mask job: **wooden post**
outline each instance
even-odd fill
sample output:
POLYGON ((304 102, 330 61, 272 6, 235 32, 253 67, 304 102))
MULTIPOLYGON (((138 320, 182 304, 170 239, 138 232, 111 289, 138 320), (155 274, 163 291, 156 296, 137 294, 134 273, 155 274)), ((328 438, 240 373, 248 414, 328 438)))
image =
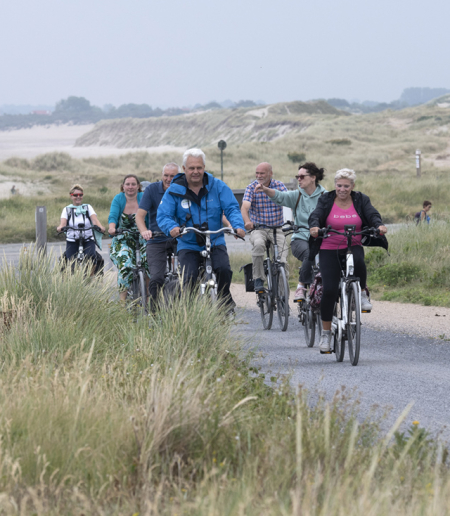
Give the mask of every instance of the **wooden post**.
POLYGON ((36 231, 36 247, 38 252, 41 251, 46 255, 47 245, 47 215, 46 206, 37 206, 35 215, 36 231))
POLYGON ((417 149, 416 152, 416 174, 417 178, 420 178, 421 176, 421 151, 417 149))

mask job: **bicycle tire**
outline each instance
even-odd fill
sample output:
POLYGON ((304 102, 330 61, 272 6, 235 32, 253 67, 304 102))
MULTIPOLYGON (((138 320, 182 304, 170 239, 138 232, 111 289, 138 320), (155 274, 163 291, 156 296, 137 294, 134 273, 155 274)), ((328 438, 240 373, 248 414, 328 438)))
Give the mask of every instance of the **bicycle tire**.
POLYGON ((309 304, 304 300, 300 309, 302 310, 302 324, 304 332, 305 339, 307 347, 313 347, 315 339, 315 328, 313 322, 313 315, 310 308, 309 304))
POLYGON ((352 282, 349 287, 348 296, 348 313, 347 336, 350 360, 351 364, 354 366, 358 365, 360 351, 361 329, 361 315, 360 298, 358 294, 358 289, 356 283, 352 282))
MULTIPOLYGON (((336 331, 333 336, 334 340, 334 350, 337 363, 338 362, 342 362, 344 358, 345 352, 345 339, 343 336, 339 340, 339 333, 340 332, 336 331)), ((342 320, 342 316, 340 299, 335 303, 334 312, 334 316, 340 321, 342 320)))
POLYGON ((139 291, 140 293, 139 286, 139 279, 138 275, 134 273, 133 276, 131 287, 131 291, 130 292, 132 300, 135 301, 139 298, 139 291))
POLYGON ((272 326, 273 320, 273 306, 271 302, 270 294, 266 292, 263 294, 258 294, 258 306, 259 304, 261 318, 264 330, 270 330, 272 326))
POLYGON ((289 320, 289 288, 286 276, 286 272, 284 268, 280 266, 278 270, 276 297, 277 305, 277 312, 281 331, 286 331, 288 326, 289 320))
POLYGON ((144 276, 144 272, 141 270, 138 271, 139 285, 139 303, 142 309, 142 311, 144 315, 148 313, 147 298, 147 293, 146 284, 144 276))

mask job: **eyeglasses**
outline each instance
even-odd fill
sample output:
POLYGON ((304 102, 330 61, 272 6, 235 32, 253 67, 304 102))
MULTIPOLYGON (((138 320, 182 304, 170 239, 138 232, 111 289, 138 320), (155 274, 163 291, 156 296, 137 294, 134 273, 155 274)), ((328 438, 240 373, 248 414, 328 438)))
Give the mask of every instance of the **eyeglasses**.
POLYGON ((295 178, 298 180, 302 180, 306 177, 310 177, 310 176, 308 173, 307 175, 299 174, 300 175, 296 175, 295 178))
POLYGON ((71 194, 71 196, 78 198, 84 197, 83 196, 83 194, 71 194))

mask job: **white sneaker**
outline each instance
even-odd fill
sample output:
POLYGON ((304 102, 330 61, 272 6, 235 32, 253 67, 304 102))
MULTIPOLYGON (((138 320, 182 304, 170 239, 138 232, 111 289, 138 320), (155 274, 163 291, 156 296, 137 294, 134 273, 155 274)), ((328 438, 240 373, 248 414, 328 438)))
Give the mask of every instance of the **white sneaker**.
POLYGON ((372 305, 365 290, 362 290, 361 293, 361 310, 364 311, 371 311, 372 309, 372 305))
POLYGON ((331 348, 330 349, 331 339, 331 331, 324 331, 323 329, 321 336, 319 344, 319 348, 321 352, 329 352, 331 348))
POLYGON ((294 301, 296 301, 305 300, 305 296, 306 292, 305 287, 301 286, 299 286, 295 292, 294 297, 294 301))

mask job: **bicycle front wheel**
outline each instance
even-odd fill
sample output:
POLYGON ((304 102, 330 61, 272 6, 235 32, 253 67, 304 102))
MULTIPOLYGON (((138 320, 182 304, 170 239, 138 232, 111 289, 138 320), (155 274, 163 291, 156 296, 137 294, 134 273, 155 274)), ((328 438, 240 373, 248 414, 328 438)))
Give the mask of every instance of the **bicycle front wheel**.
POLYGON ((271 302, 270 294, 266 292, 263 294, 258 294, 258 303, 260 310, 261 318, 264 330, 270 330, 272 326, 273 318, 273 306, 271 302))
POLYGON ((139 302, 143 312, 144 315, 148 312, 147 301, 147 292, 145 280, 144 275, 144 273, 141 269, 138 273, 139 285, 139 302))
POLYGON ((351 365, 356 366, 358 363, 360 350, 361 328, 361 315, 360 298, 358 292, 357 284, 353 282, 349 285, 348 298, 348 312, 347 335, 348 345, 351 365))
POLYGON ((315 339, 315 328, 313 320, 313 315, 309 305, 306 301, 303 301, 299 309, 301 312, 301 322, 303 327, 306 344, 309 347, 313 347, 315 339))
POLYGON ((289 289, 285 270, 283 266, 278 269, 277 288, 276 294, 277 304, 277 310, 280 328, 282 332, 287 330, 289 319, 289 289))
POLYGON ((334 336, 334 350, 337 363, 338 362, 342 362, 344 357, 345 351, 345 340, 344 336, 339 337, 339 327, 342 323, 343 316, 342 311, 341 300, 339 296, 339 300, 335 304, 333 315, 333 322, 336 326, 334 336))

